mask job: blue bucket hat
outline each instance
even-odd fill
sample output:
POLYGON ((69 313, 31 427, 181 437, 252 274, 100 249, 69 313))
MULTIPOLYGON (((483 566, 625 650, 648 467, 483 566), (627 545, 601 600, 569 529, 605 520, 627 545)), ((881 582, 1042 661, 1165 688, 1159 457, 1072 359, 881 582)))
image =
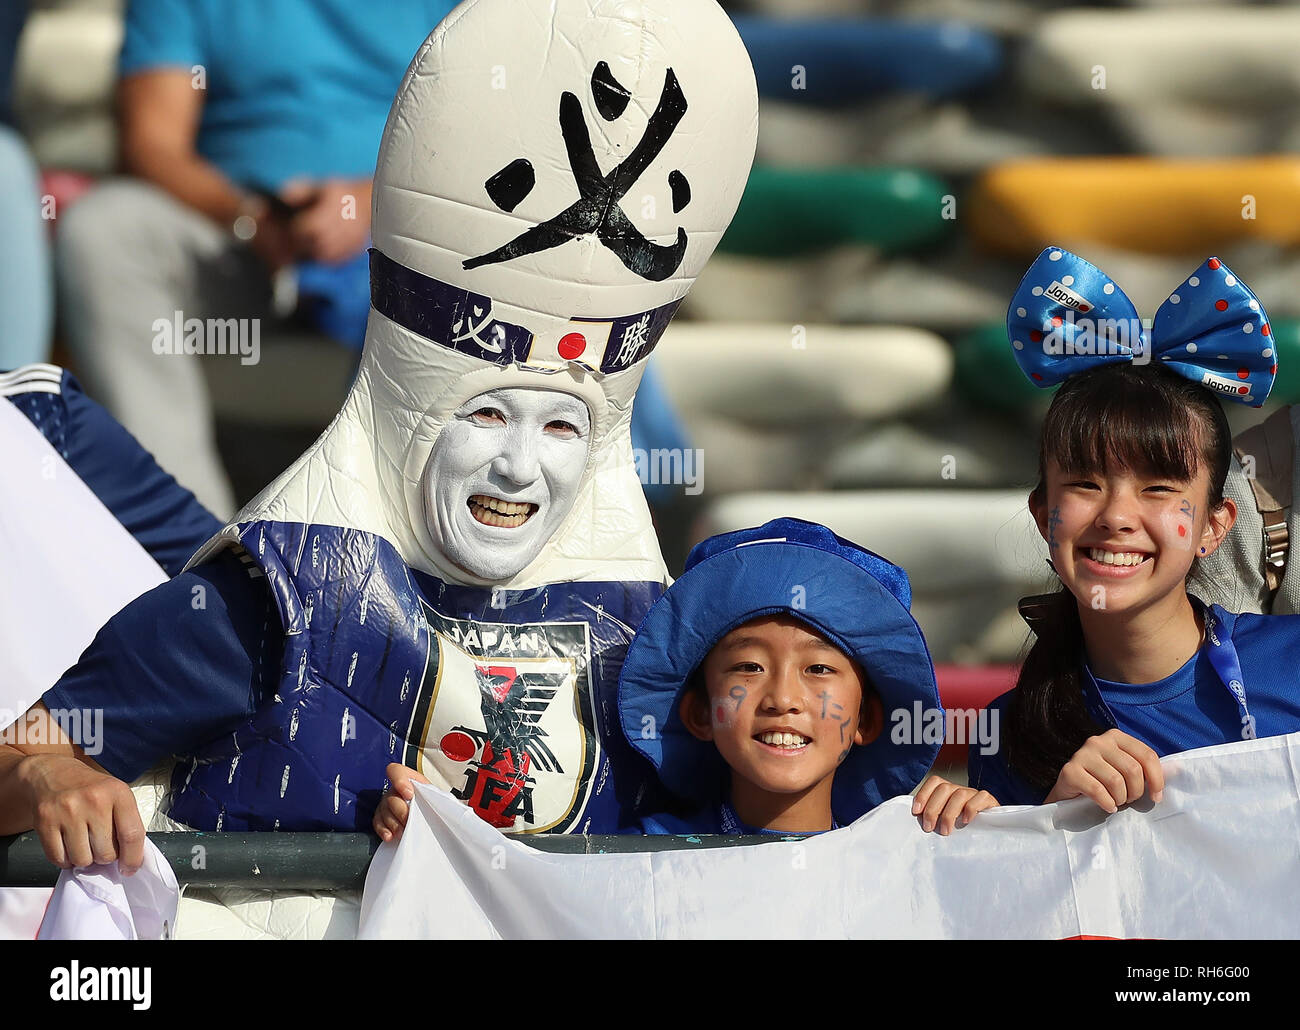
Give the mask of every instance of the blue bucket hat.
POLYGON ((727 768, 714 744, 693 737, 678 715, 679 700, 691 676, 720 638, 744 623, 766 615, 787 615, 806 623, 859 665, 881 699, 886 724, 874 742, 854 748, 835 773, 831 808, 839 824, 851 822, 885 800, 910 792, 932 766, 941 744, 924 742, 918 725, 903 744, 891 742, 890 712, 940 709, 933 665, 924 638, 910 611, 910 585, 904 569, 816 524, 793 518, 779 518, 760 527, 714 536, 692 548, 683 574, 651 608, 629 647, 619 682, 619 717, 628 742, 653 764, 666 787, 683 799, 706 802, 717 799, 727 768))

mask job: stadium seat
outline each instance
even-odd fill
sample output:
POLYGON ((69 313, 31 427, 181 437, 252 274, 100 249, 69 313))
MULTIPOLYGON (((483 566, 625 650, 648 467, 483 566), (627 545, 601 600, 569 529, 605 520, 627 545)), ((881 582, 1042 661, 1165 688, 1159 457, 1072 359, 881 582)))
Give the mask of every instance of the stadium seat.
POLYGON ((812 17, 787 19, 756 16, 734 16, 734 22, 752 59, 761 97, 825 106, 843 106, 876 94, 897 91, 915 92, 935 96, 958 94, 987 81, 1001 69, 1001 47, 994 36, 960 22, 919 22, 860 17, 842 18, 812 17))
POLYGON ((1207 5, 1195 9, 1127 11, 1090 9, 1055 12, 1041 19, 1029 33, 1018 62, 1018 78, 1029 93, 1056 103, 1104 111, 1134 149, 1169 156, 1241 155, 1293 150, 1300 130, 1300 79, 1295 75, 1293 54, 1300 48, 1300 12, 1296 8, 1207 5))
POLYGON ((965 225, 976 240, 992 251, 1031 258, 1044 246, 1053 243, 1085 252, 1091 242, 1142 253, 1179 255, 1212 253, 1245 238, 1290 246, 1300 243, 1300 157, 1276 156, 1237 160, 1179 161, 1140 157, 1121 157, 1023 161, 996 167, 980 178, 966 207, 965 225))
POLYGON ((695 538, 757 525, 783 514, 818 522, 896 562, 908 572, 913 592, 913 614, 926 636, 936 661, 982 664, 1016 662, 1028 633, 1015 608, 1019 597, 1049 589, 1055 581, 1045 563, 1046 547, 1027 510, 1025 490, 964 490, 954 485, 952 489, 744 493, 718 498, 708 505, 695 528, 695 538))
POLYGON ((704 456, 703 490, 711 497, 740 490, 824 487, 827 461, 837 444, 860 436, 869 425, 924 408, 942 396, 950 384, 952 361, 947 343, 933 334, 912 328, 853 328, 814 325, 679 323, 671 325, 651 360, 687 429, 687 435, 704 456))
POLYGON ((952 219, 944 216, 945 199, 952 196, 949 187, 936 177, 911 169, 784 169, 756 167, 751 175, 737 213, 719 246, 726 252, 778 258, 804 254, 847 242, 864 243, 888 252, 911 248, 942 238, 952 228, 952 219))

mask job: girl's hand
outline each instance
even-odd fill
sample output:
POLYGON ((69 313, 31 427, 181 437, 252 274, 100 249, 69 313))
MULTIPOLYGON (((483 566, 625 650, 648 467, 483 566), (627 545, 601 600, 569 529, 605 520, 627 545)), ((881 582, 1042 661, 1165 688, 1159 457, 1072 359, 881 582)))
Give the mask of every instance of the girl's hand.
POLYGON ((1164 778, 1158 755, 1148 745, 1117 729, 1111 729, 1100 735, 1089 738, 1062 769, 1046 803, 1084 796, 1091 798, 1105 811, 1112 814, 1122 805, 1140 798, 1148 788, 1153 802, 1159 802, 1163 796, 1164 778))
POLYGON ((414 791, 412 784, 416 782, 427 784, 431 782, 418 772, 398 763, 390 763, 385 771, 390 783, 389 792, 383 797, 375 813, 372 824, 375 833, 385 842, 399 840, 406 823, 414 791))
POLYGON ((912 814, 921 816, 922 828, 927 832, 937 829, 940 835, 948 835, 955 827, 967 825, 980 811, 1000 806, 997 800, 986 791, 956 785, 937 775, 931 775, 922 784, 914 798, 912 814))

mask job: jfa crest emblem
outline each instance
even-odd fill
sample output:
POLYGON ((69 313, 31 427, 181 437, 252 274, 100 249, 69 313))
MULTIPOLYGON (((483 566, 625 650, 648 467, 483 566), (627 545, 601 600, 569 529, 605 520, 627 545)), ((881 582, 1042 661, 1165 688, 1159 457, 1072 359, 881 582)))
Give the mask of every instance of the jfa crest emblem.
POLYGON ((584 808, 599 757, 591 705, 588 626, 584 623, 498 624, 451 619, 425 606, 431 642, 424 679, 414 707, 405 762, 460 798, 484 820, 506 832, 563 832, 570 827, 584 808))

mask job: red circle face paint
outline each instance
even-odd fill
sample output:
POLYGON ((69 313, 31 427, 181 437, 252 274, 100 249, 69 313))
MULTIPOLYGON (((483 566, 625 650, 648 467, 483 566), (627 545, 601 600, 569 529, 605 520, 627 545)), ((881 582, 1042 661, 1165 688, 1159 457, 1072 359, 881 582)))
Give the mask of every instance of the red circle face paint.
POLYGON ((1187 533, 1186 527, 1182 525, 1177 526, 1179 537, 1185 537, 1187 533))
POLYGON ((441 751, 450 759, 457 762, 466 762, 474 755, 476 748, 474 741, 466 733, 454 731, 444 735, 439 744, 441 751))

